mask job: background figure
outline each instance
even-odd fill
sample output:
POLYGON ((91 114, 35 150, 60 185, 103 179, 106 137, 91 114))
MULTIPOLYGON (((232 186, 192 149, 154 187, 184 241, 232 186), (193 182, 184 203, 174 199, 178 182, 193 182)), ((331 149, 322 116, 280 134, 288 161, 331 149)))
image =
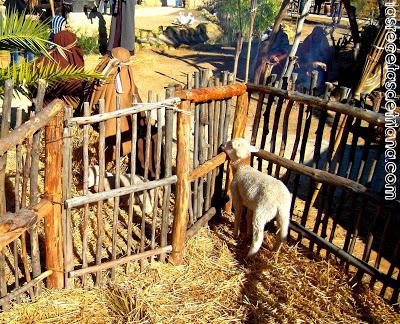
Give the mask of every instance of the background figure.
MULTIPOLYGON (((64 56, 56 48, 48 52, 55 62, 57 62, 62 69, 68 66, 73 66, 77 68, 84 68, 84 56, 83 51, 77 42, 77 39, 75 34, 67 30, 64 30, 54 35, 54 43, 61 46, 65 49, 64 56)), ((45 106, 54 99, 61 98, 69 105, 75 109, 79 107, 83 100, 84 87, 82 81, 76 80, 64 81, 62 83, 56 84, 46 91, 45 100, 45 106)), ((43 57, 37 60, 37 64, 46 64, 50 62, 50 59, 43 57)))
POLYGON ((321 10, 322 2, 323 4, 324 0, 315 0, 313 13, 316 14, 318 14, 319 15, 321 10))
POLYGON ((341 0, 332 0, 331 3, 332 4, 333 2, 333 6, 331 6, 332 17, 332 21, 335 23, 340 23, 341 17, 341 7, 342 5, 341 0))
POLYGON ((293 71, 298 73, 297 85, 299 85, 309 89, 310 87, 312 71, 316 70, 319 72, 318 77, 317 87, 320 94, 324 89, 324 85, 327 78, 327 71, 334 58, 334 49, 329 44, 327 34, 321 26, 315 26, 312 33, 307 36, 299 47, 297 52, 298 60, 298 67, 293 71))
POLYGON ((110 35, 108 43, 107 50, 110 53, 113 48, 120 47, 127 49, 132 56, 134 53, 134 46, 135 42, 134 27, 135 5, 135 0, 116 0, 114 5, 112 9, 112 19, 110 31, 110 35))
POLYGON ((274 43, 270 46, 268 52, 266 52, 269 45, 269 39, 270 35, 263 37, 255 61, 255 69, 254 82, 257 83, 261 82, 266 68, 267 63, 273 64, 273 69, 271 73, 279 75, 278 77, 282 74, 285 60, 288 55, 290 45, 288 35, 281 25, 276 35, 274 43))
POLYGON ((66 20, 62 15, 62 10, 61 8, 57 8, 55 13, 56 15, 52 18, 51 22, 51 26, 50 41, 54 41, 55 34, 59 33, 60 32, 65 29, 66 24, 66 20))
MULTIPOLYGON (((121 110, 132 106, 132 99, 134 95, 137 102, 142 102, 139 95, 134 80, 134 72, 133 67, 130 61, 130 55, 129 51, 123 48, 115 48, 111 51, 111 55, 106 55, 97 66, 95 70, 103 74, 106 79, 102 81, 96 81, 92 86, 87 93, 91 109, 94 110, 99 99, 103 98, 105 102, 105 112, 116 111, 116 96, 120 97, 121 110)), ((137 155, 136 172, 141 175, 144 175, 146 143, 145 139, 148 120, 145 112, 140 112, 137 117, 137 155)), ((106 149, 105 153, 107 169, 112 168, 115 159, 116 133, 116 120, 112 119, 105 122, 106 149)), ((131 146, 132 125, 130 116, 121 117, 121 155, 129 155, 131 146)), ((151 139, 149 169, 149 176, 152 180, 155 176, 155 160, 157 156, 157 128, 151 126, 151 139)))

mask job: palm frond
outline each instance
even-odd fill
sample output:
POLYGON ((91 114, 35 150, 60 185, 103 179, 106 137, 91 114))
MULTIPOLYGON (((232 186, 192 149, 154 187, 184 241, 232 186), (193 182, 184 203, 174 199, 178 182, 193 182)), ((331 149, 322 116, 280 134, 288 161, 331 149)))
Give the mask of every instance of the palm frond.
POLYGON ((49 41, 49 29, 47 23, 38 20, 26 19, 24 14, 19 14, 14 11, 8 13, 4 16, 0 15, 0 50, 24 49, 32 52, 37 55, 48 55, 48 46, 53 43, 49 41))
POLYGON ((59 64, 55 62, 45 62, 43 61, 37 65, 36 60, 32 62, 24 62, 19 65, 20 66, 12 65, 4 69, 0 69, 0 93, 4 93, 4 85, 6 80, 12 79, 14 83, 14 89, 18 92, 24 95, 28 95, 32 92, 29 90, 36 88, 39 79, 45 80, 50 88, 57 85, 59 83, 74 80, 91 80, 104 78, 101 74, 93 71, 87 71, 82 68, 77 68, 73 66, 68 66, 64 68, 60 68, 59 64))

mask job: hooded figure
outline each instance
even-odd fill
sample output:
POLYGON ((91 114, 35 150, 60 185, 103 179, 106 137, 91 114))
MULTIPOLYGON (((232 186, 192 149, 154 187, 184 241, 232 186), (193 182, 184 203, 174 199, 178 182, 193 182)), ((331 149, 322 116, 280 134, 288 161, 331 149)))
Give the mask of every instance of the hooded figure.
POLYGON ((112 18, 110 31, 110 35, 107 48, 108 52, 111 52, 112 48, 121 47, 127 49, 133 56, 134 52, 135 36, 134 32, 135 6, 135 0, 116 0, 113 6, 112 11, 112 18))
MULTIPOLYGON (((67 30, 64 30, 54 35, 54 43, 63 47, 64 49, 64 57, 57 48, 52 49, 49 53, 52 58, 58 63, 61 69, 63 69, 69 66, 73 66, 77 68, 84 68, 84 55, 83 51, 79 45, 75 34, 67 30)), ((82 101, 84 90, 82 81, 76 80, 69 81, 63 82, 55 85, 46 91, 44 102, 46 105, 56 98, 62 98, 69 105, 76 109, 82 101)), ((48 58, 42 57, 38 59, 36 64, 47 64, 51 62, 48 58)))
POLYGON ((266 34, 262 39, 259 48, 255 61, 254 83, 259 83, 261 80, 266 68, 267 63, 273 64, 273 69, 271 73, 276 74, 279 76, 282 74, 285 62, 285 58, 287 57, 290 47, 288 35, 285 31, 281 25, 275 37, 273 44, 269 45, 269 41, 270 34, 266 34))
MULTIPOLYGON (((120 97, 121 109, 132 107, 132 99, 135 95, 137 102, 142 102, 134 81, 134 73, 132 65, 130 61, 130 52, 124 48, 114 48, 111 53, 111 57, 107 55, 101 61, 96 68, 96 71, 101 73, 106 77, 106 81, 99 81, 94 86, 90 102, 90 106, 92 110, 102 97, 105 101, 105 112, 116 111, 116 97, 120 97)), ((145 163, 145 143, 147 124, 146 114, 143 112, 138 114, 137 135, 137 173, 143 175, 145 163)), ((110 162, 115 159, 116 119, 112 119, 105 122, 106 150, 106 158, 107 170, 111 167, 110 162)), ((130 116, 120 117, 121 133, 121 156, 129 154, 131 147, 131 132, 132 126, 130 116)), ((157 129, 152 126, 151 133, 152 135, 151 140, 149 170, 149 178, 154 178, 155 174, 155 156, 156 158, 157 129)))
POLYGON ((317 86, 319 91, 322 92, 327 78, 327 71, 334 57, 334 50, 330 45, 328 41, 327 34, 321 26, 315 26, 312 33, 307 36, 299 47, 297 54, 299 67, 294 72, 298 73, 298 77, 297 84, 302 86, 308 89, 310 87, 312 71, 315 70, 319 72, 317 86))

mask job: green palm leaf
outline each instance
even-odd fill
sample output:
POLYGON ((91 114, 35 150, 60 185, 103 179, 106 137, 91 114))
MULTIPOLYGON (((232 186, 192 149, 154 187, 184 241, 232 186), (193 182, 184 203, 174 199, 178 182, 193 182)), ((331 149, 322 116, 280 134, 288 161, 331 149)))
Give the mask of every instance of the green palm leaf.
POLYGON ((0 93, 4 93, 4 85, 6 80, 12 79, 14 83, 14 89, 20 94, 26 95, 30 97, 30 95, 37 86, 39 79, 42 79, 46 81, 48 85, 48 91, 59 83, 65 82, 71 80, 87 80, 102 79, 103 77, 101 74, 93 71, 87 71, 82 68, 77 68, 73 66, 68 66, 64 68, 60 68, 59 64, 55 62, 45 62, 43 61, 37 65, 35 60, 33 63, 24 62, 19 65, 20 66, 12 65, 4 69, 0 69, 0 93))
POLYGON ((48 56, 48 46, 53 43, 49 41, 49 29, 46 22, 42 22, 38 20, 26 19, 24 14, 19 15, 17 12, 10 12, 4 16, 0 15, 0 50, 11 50, 15 48, 20 49, 28 50, 37 55, 44 55, 48 56))

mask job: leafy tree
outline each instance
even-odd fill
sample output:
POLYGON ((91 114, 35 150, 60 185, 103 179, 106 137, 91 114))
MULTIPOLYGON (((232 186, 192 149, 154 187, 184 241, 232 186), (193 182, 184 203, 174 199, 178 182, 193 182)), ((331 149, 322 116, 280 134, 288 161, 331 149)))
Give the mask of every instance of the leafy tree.
MULTIPOLYGON (((100 75, 94 72, 86 71, 81 68, 67 67, 62 70, 56 62, 44 65, 42 64, 37 65, 30 62, 20 62, 19 66, 11 65, 5 68, 0 68, 0 94, 3 93, 4 85, 6 80, 13 79, 14 87, 17 92, 29 96, 29 90, 34 90, 39 79, 45 80, 50 87, 58 82, 62 82, 70 80, 84 80, 92 78, 100 78, 100 75)), ((54 44, 48 40, 49 36, 49 30, 46 22, 42 22, 39 20, 26 19, 24 14, 19 15, 17 12, 9 12, 4 16, 0 14, 0 50, 6 50, 10 51, 16 48, 27 51, 31 51, 38 56, 45 56, 50 57, 48 50, 49 45, 54 44)), ((57 48, 62 52, 62 47, 57 48)))
MULTIPOLYGON (((212 9, 216 11, 222 26, 227 36, 228 40, 232 40, 235 33, 241 30, 243 35, 248 36, 250 21, 251 0, 223 0, 219 1, 214 1, 212 9)), ((254 35, 261 36, 265 31, 273 22, 276 15, 279 10, 281 4, 281 0, 258 0, 257 9, 254 26, 254 35)))

